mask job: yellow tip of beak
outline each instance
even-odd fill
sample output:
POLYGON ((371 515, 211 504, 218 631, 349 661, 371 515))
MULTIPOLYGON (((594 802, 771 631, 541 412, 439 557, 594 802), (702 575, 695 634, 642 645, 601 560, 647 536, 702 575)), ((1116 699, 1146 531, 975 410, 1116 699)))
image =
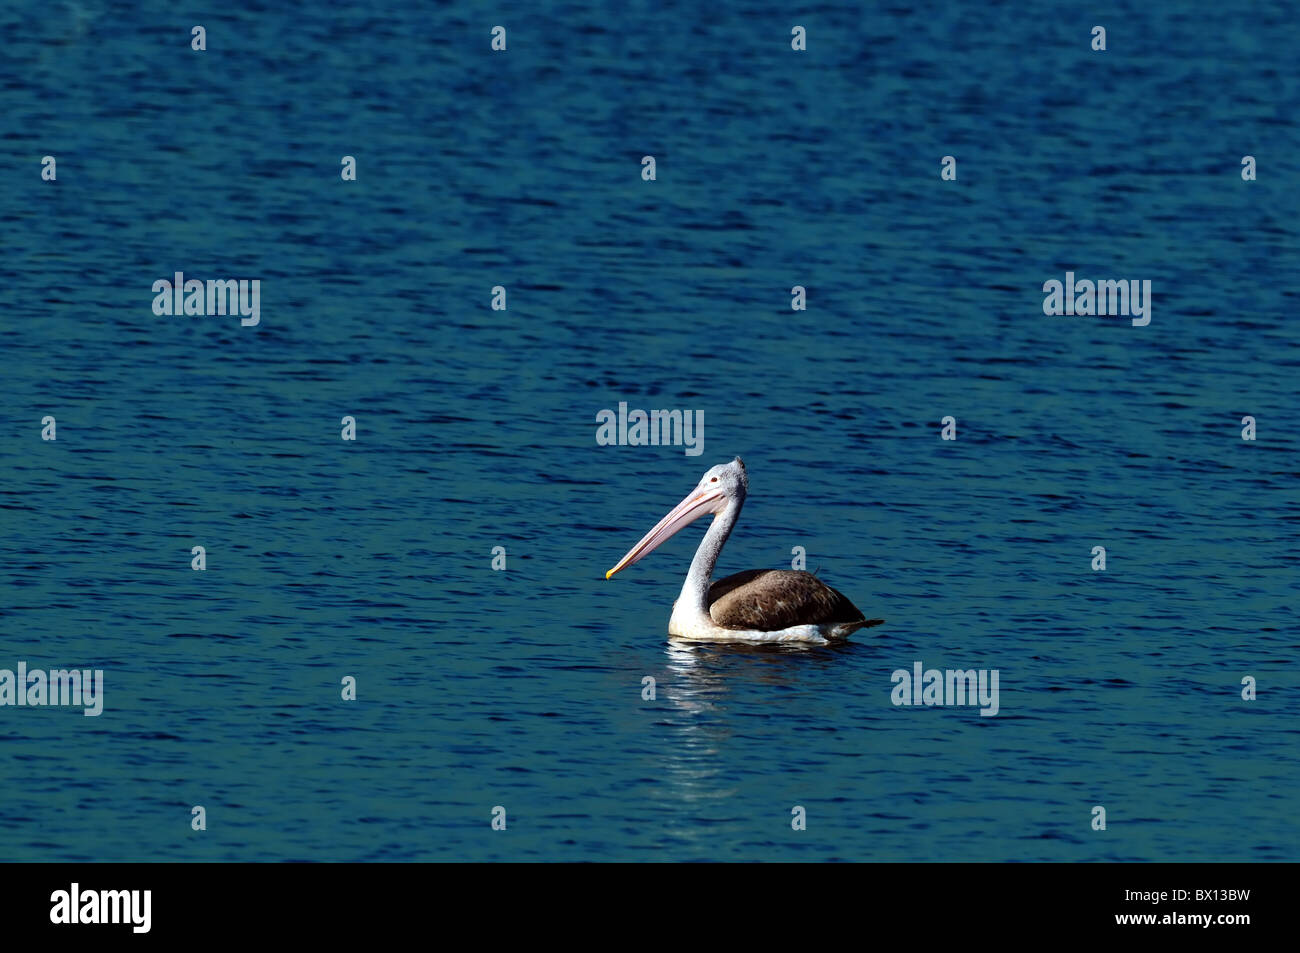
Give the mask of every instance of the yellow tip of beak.
POLYGON ((606 572, 605 576, 606 580, 610 579, 613 573, 612 569, 606 572))

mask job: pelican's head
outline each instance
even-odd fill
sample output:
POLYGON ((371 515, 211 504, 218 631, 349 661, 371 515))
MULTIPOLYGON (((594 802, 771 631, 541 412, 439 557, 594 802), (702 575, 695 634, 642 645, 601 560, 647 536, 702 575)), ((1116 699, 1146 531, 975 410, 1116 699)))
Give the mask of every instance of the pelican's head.
POLYGON ((729 463, 717 465, 709 469, 690 493, 678 504, 611 569, 606 574, 607 580, 627 566, 635 563, 686 526, 705 515, 720 513, 729 503, 742 504, 748 489, 747 473, 743 461, 738 456, 729 463))

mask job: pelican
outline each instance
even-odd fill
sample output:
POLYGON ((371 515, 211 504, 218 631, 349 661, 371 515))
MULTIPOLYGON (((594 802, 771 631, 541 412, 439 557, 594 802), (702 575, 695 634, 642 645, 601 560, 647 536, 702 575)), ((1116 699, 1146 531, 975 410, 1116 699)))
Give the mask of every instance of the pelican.
POLYGON ((805 642, 823 644, 849 636, 856 629, 882 624, 883 619, 868 619, 844 595, 824 584, 811 572, 792 570, 747 570, 711 583, 712 574, 722 548, 736 524, 748 490, 747 472, 739 456, 731 462, 710 468, 695 488, 606 573, 606 579, 639 560, 691 523, 708 513, 715 516, 696 552, 669 621, 668 634, 681 639, 712 642, 805 642))

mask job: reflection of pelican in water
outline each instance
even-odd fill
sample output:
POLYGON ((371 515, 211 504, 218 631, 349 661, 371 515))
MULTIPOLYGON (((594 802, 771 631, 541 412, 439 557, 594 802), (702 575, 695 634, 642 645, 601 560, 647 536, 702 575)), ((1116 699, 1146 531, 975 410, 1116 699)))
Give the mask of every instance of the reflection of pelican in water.
POLYGON ((694 520, 711 513, 716 516, 699 545, 669 623, 669 634, 684 639, 714 642, 825 642, 846 637, 857 629, 882 623, 881 619, 868 620, 845 596, 821 582, 814 574, 795 570, 750 570, 710 583, 719 554, 736 523, 748 490, 747 473, 739 456, 730 463, 711 467, 693 490, 605 574, 607 578, 639 560, 694 520))

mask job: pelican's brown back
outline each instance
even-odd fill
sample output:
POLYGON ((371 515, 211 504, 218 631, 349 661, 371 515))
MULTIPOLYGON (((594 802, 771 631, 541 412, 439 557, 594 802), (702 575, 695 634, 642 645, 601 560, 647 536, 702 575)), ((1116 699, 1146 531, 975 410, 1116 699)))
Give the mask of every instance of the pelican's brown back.
POLYGON ((828 624, 836 626, 837 635, 845 636, 857 629, 882 624, 884 619, 868 619, 847 597, 824 583, 813 574, 802 570, 748 570, 713 582, 709 589, 709 613, 715 623, 726 628, 762 631, 775 631, 794 626, 828 624))

